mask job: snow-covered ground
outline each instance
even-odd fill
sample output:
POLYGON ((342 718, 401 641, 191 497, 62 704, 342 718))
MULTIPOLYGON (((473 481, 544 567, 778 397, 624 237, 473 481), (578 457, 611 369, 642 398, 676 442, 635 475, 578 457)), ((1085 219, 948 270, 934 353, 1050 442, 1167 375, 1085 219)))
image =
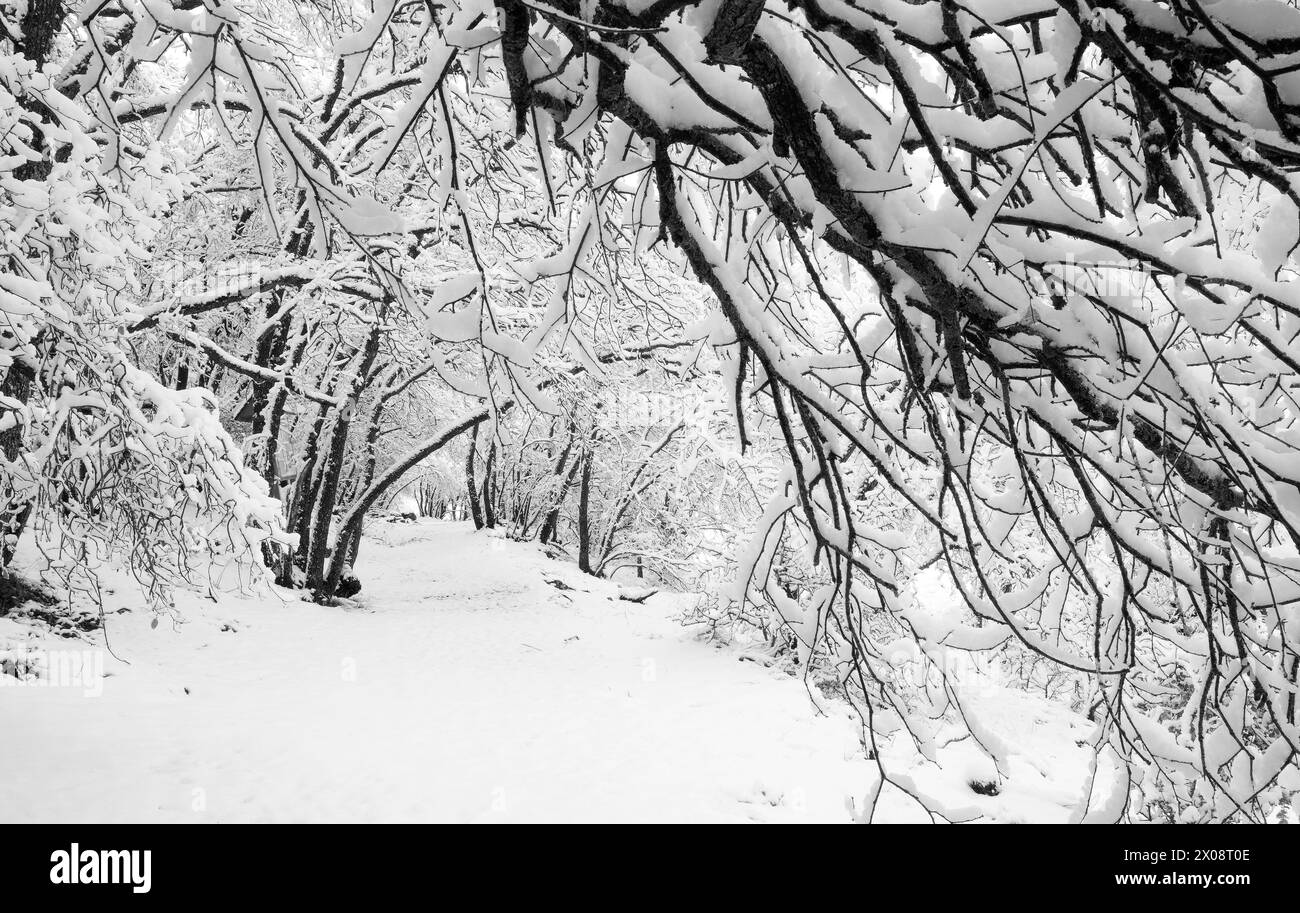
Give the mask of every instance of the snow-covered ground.
MULTIPOLYGON (((659 594, 640 604, 618 599, 618 586, 587 577, 535 547, 474 532, 465 525, 426 522, 378 526, 363 550, 360 571, 365 587, 352 608, 319 608, 280 591, 216 602, 188 594, 178 604, 184 622, 156 625, 124 577, 107 597, 109 656, 99 632, 82 641, 43 636, 13 619, 0 619, 0 646, 41 645, 103 665, 104 680, 63 675, 60 687, 12 684, 0 690, 0 821, 845 821, 876 779, 876 766, 862 757, 856 721, 845 704, 819 698, 820 712, 803 681, 703 640, 676 620, 688 597, 659 594)), ((1079 796, 1085 754, 1071 740, 1085 735, 1083 722, 1019 696, 1007 726, 1049 728, 1051 757, 1010 759, 1009 782, 1000 796, 983 796, 964 786, 970 764, 917 768, 915 781, 992 820, 1064 820, 1079 796)), ((881 801, 879 819, 926 820, 913 801, 893 791, 881 801)))

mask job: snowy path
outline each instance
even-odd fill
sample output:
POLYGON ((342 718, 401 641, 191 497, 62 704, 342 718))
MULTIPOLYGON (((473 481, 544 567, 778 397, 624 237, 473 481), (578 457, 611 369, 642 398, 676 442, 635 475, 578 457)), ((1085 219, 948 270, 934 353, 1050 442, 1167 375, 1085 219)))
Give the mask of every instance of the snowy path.
MULTIPOLYGON (((371 539, 362 554, 363 608, 347 611, 269 597, 215 603, 190 597, 181 607, 186 624, 151 629, 129 583, 107 598, 107 609, 133 608, 109 619, 113 649, 129 666, 107 657, 103 696, 87 698, 78 687, 10 687, 0 694, 0 820, 181 821, 640 821, 849 820, 845 797, 867 791, 875 769, 858 755, 856 730, 846 712, 818 717, 802 682, 703 643, 669 617, 680 604, 658 595, 643 606, 613 599, 616 588, 542 556, 534 547, 474 534, 461 525, 427 523, 384 528, 393 545, 371 539), (573 591, 547 585, 546 579, 563 579, 573 591)), ((74 641, 54 641, 62 649, 89 647, 74 641)))

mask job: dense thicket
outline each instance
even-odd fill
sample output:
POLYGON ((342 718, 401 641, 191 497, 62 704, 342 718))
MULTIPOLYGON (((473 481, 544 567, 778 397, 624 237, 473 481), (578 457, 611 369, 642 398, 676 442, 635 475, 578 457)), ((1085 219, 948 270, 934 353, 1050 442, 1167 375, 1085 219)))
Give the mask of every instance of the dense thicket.
MULTIPOLYGON (((612 570, 625 540, 675 574, 690 564, 666 518, 695 507, 732 530, 757 517, 758 531, 725 598, 742 614, 755 607, 797 644, 801 660, 833 670, 863 714, 866 737, 911 738, 925 755, 957 725, 982 736, 945 657, 956 651, 1007 656, 1067 674, 1094 721, 1098 766, 1121 765, 1130 787, 1080 798, 1079 814, 1189 820, 1256 818, 1285 791, 1295 763, 1300 570, 1295 249, 1300 239, 1300 12, 1283 0, 925 0, 693 0, 299 3, 34 0, 5 20, 3 201, 6 521, 17 536, 38 504, 61 549, 130 542, 145 576, 183 567, 194 545, 256 544, 281 577, 329 600, 347 577, 365 515, 419 466, 465 469, 465 509, 487 525, 503 514, 520 533, 554 539, 562 512, 586 568, 612 570), (680 487, 658 513, 638 486, 668 476, 687 452, 714 489, 767 502, 730 513, 680 487), (601 407, 641 388, 690 391, 691 410, 601 416, 601 407), (897 674, 902 641, 941 670, 921 687, 897 674), (923 574, 941 574, 961 607, 943 612, 915 594, 923 574), (212 412, 248 418, 247 465, 212 412), (792 577, 790 545, 808 557, 792 577)), ((981 745, 1000 764, 1014 747, 981 745)))

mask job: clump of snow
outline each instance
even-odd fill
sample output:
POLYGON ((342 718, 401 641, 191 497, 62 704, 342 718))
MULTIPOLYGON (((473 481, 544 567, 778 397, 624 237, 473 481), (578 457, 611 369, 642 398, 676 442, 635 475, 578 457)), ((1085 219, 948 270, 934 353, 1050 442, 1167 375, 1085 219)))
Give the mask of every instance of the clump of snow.
POLYGON ((1085 820, 1114 823, 1123 807, 1128 780, 1107 755, 1097 758, 1090 746, 1095 726, 1082 717, 1037 695, 1001 687, 989 686, 961 691, 962 708, 970 733, 953 727, 929 761, 897 737, 885 755, 887 767, 898 771, 898 781, 923 798, 930 811, 945 819, 958 822, 1063 823, 1085 820), (1112 801, 1118 795, 1119 807, 1112 801))

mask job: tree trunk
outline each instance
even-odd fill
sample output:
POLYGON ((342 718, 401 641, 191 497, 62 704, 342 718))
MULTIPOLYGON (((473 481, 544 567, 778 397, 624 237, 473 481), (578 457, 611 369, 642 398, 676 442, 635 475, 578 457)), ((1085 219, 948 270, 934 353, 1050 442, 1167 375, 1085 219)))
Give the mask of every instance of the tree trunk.
MULTIPOLYGON (((306 585, 317 602, 325 602, 332 598, 342 574, 342 562, 334 562, 327 577, 326 563, 329 547, 329 531, 333 516, 349 432, 359 397, 378 355, 384 308, 381 307, 368 337, 360 365, 353 377, 344 406, 335 422, 327 458, 322 468, 321 481, 317 496, 311 546, 306 563, 306 585)), ((341 538, 343 530, 336 531, 341 538)))
POLYGON ((465 465, 467 492, 472 517, 476 531, 484 528, 484 520, 476 483, 474 467, 478 435, 478 428, 476 424, 472 431, 467 452, 465 465))
MULTIPOLYGON (((359 536, 364 514, 381 496, 407 472, 421 461, 464 432, 475 428, 490 416, 486 409, 467 416, 441 430, 433 437, 423 442, 413 451, 400 458, 395 464, 386 469, 374 483, 347 510, 340 535, 354 538, 359 536)), ((341 574, 341 569, 331 567, 331 579, 339 579, 336 570, 341 574)))
POLYGON ((490 529, 496 527, 496 511, 494 501, 493 485, 496 449, 495 440, 490 445, 484 468, 484 478, 482 494, 483 518, 485 527, 490 529))
POLYGON ((28 0, 27 8, 21 23, 23 38, 20 47, 23 56, 35 62, 38 70, 42 70, 52 47, 54 37, 64 17, 64 0, 28 0))
POLYGON ((554 475, 558 478, 562 477, 562 482, 549 510, 546 514, 539 532, 539 541, 544 544, 556 541, 558 533, 558 524, 561 511, 570 491, 581 460, 577 458, 570 465, 569 461, 576 439, 576 429, 572 421, 569 426, 569 437, 554 470, 554 475))
POLYGON ((590 488, 593 458, 593 453, 589 449, 584 456, 582 468, 579 498, 578 521, 579 549, 578 562, 580 571, 592 575, 591 555, 592 535, 590 509, 590 488))

